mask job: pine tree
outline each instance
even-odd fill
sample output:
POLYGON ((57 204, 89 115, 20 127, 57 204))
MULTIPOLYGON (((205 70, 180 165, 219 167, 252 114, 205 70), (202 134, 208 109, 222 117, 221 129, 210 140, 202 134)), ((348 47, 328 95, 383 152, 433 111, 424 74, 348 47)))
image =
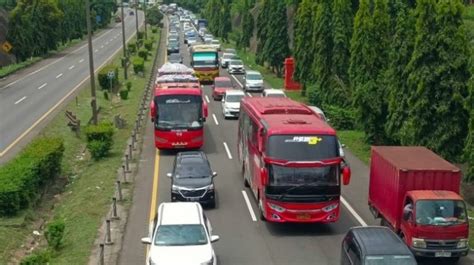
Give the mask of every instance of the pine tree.
POLYGON ((333 0, 320 0, 320 1, 316 9, 315 17, 313 23, 313 30, 314 59, 312 64, 312 68, 316 85, 316 89, 310 96, 310 100, 312 104, 322 105, 322 103, 328 103, 330 96, 330 80, 332 75, 331 71, 332 67, 332 51, 333 47, 332 32, 332 4, 333 0))
POLYGON ((386 30, 389 26, 390 21, 388 13, 387 0, 374 0, 373 16, 370 11, 371 0, 361 0, 354 24, 354 32, 351 44, 351 62, 349 70, 354 97, 354 105, 357 111, 357 116, 366 134, 367 142, 374 144, 382 144, 385 140, 384 126, 386 117, 387 107, 383 85, 383 74, 387 68, 388 54, 388 46, 389 42, 386 30))
POLYGON ((295 66, 294 79, 302 83, 303 88, 302 95, 305 95, 307 85, 310 81, 312 77, 311 65, 314 57, 312 43, 307 40, 312 40, 313 25, 312 20, 313 16, 314 2, 313 0, 302 0, 301 4, 298 7, 295 22, 295 37, 294 52, 295 66))
POLYGON ((410 107, 409 119, 402 128, 401 140, 404 145, 424 145, 441 155, 447 159, 458 159, 464 146, 464 141, 466 137, 468 116, 463 104, 467 95, 467 83, 470 76, 468 66, 470 53, 462 18, 463 4, 458 0, 419 0, 417 4, 418 18, 416 28, 417 32, 414 53, 409 65, 409 88, 412 92, 408 100, 410 107))
POLYGON ((389 59, 389 67, 386 73, 386 83, 388 98, 388 113, 387 122, 385 127, 387 135, 392 143, 399 143, 399 133, 403 123, 407 119, 409 108, 407 100, 409 93, 407 82, 408 75, 406 69, 413 52, 415 31, 415 18, 411 10, 407 5, 404 0, 396 0, 395 7, 397 11, 396 19, 395 32, 391 41, 389 59))
POLYGON ((351 94, 348 74, 350 55, 350 43, 352 35, 353 21, 352 0, 334 0, 332 21, 333 27, 333 39, 332 62, 332 71, 333 77, 331 89, 331 97, 329 101, 334 104, 344 107, 350 105, 351 94))
POLYGON ((221 15, 221 5, 222 5, 220 0, 209 0, 206 5, 204 13, 206 18, 208 19, 208 28, 214 35, 219 36, 219 28, 221 15))
POLYGON ((241 47, 246 48, 250 46, 250 41, 253 35, 254 29, 254 19, 251 13, 250 12, 250 6, 246 4, 246 7, 242 16, 242 33, 241 38, 239 43, 241 47))
POLYGON ((265 52, 265 48, 267 40, 268 42, 268 37, 270 18, 271 13, 274 6, 272 3, 273 0, 262 0, 261 2, 260 11, 257 17, 257 41, 258 39, 256 54, 256 63, 262 65, 265 63, 265 58, 267 58, 265 52))
POLYGON ((467 171, 465 175, 465 182, 474 182, 474 68, 472 72, 473 74, 470 81, 469 88, 469 96, 467 100, 465 105, 466 109, 469 113, 469 122, 468 127, 469 129, 466 144, 464 149, 465 159, 467 161, 468 167, 467 171))
POLYGON ((228 34, 231 32, 232 28, 231 20, 230 5, 227 0, 224 0, 224 2, 222 6, 221 15, 220 28, 221 32, 220 33, 220 37, 222 37, 225 42, 228 42, 228 34))

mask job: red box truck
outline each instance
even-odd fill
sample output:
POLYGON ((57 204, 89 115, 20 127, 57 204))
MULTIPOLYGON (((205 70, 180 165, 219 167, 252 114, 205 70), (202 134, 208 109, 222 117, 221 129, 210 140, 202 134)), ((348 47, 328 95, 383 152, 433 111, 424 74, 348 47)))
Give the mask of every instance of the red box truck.
POLYGON ((382 219, 381 224, 389 227, 400 236, 416 256, 443 258, 448 257, 454 259, 467 255, 469 250, 468 243, 469 228, 465 203, 459 194, 461 177, 461 170, 424 147, 398 147, 378 146, 372 147, 371 158, 369 192, 369 207, 374 216, 382 219))

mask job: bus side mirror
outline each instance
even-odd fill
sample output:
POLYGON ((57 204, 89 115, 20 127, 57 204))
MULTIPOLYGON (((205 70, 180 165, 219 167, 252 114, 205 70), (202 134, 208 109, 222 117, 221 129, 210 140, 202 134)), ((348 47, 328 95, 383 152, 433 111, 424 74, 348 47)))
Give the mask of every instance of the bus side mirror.
POLYGON ((268 170, 266 168, 262 168, 260 169, 261 177, 261 181, 263 186, 269 185, 268 184, 268 170))
POLYGON ((204 118, 207 118, 208 116, 208 105, 204 100, 203 109, 203 114, 204 118))
POLYGON ((344 185, 349 185, 351 177, 351 172, 350 167, 346 166, 342 168, 343 182, 344 185))
POLYGON ((153 122, 155 121, 156 113, 156 109, 155 105, 153 101, 151 101, 150 106, 150 111, 151 121, 153 122))

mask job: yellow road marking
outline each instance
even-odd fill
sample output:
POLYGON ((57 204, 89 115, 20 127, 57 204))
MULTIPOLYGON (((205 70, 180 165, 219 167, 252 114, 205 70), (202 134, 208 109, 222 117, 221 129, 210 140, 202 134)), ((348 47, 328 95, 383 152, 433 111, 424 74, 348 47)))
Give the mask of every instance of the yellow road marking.
POLYGON ((153 221, 154 218, 156 213, 157 207, 158 184, 159 176, 160 151, 157 148, 156 150, 155 159, 154 170, 153 179, 152 194, 150 210, 149 221, 153 221))
MULTIPOLYGON (((90 79, 88 75, 85 79, 84 79, 67 94, 58 102, 50 109, 44 114, 30 127, 25 131, 18 137, 9 145, 8 144, 7 148, 0 152, 0 158, 2 157, 21 140, 29 133, 40 123, 48 116, 57 108, 80 87, 84 84, 83 83, 90 79)), ((98 67, 96 69, 94 73, 96 73, 115 56, 118 52, 122 51, 122 48, 120 48, 109 57, 98 67)), ((127 42, 137 33, 133 34, 128 38, 126 42, 127 42)))

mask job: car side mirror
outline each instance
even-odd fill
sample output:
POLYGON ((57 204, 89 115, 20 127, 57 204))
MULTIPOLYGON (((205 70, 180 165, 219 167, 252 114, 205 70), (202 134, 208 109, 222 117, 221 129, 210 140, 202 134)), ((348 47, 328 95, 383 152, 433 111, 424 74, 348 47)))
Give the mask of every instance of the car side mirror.
POLYGON ((151 245, 152 241, 151 243, 151 238, 149 237, 143 237, 145 238, 141 238, 141 242, 144 244, 146 244, 151 245))
POLYGON ((168 178, 172 178, 172 173, 168 173, 166 174, 168 178))
POLYGON ((218 235, 212 235, 210 241, 211 239, 211 243, 217 242, 220 238, 218 235))
POLYGON ((216 177, 217 176, 217 172, 212 172, 212 177, 216 177))
POLYGON ((349 185, 351 177, 351 172, 350 167, 346 166, 345 165, 342 169, 343 180, 343 184, 345 185, 349 185))

